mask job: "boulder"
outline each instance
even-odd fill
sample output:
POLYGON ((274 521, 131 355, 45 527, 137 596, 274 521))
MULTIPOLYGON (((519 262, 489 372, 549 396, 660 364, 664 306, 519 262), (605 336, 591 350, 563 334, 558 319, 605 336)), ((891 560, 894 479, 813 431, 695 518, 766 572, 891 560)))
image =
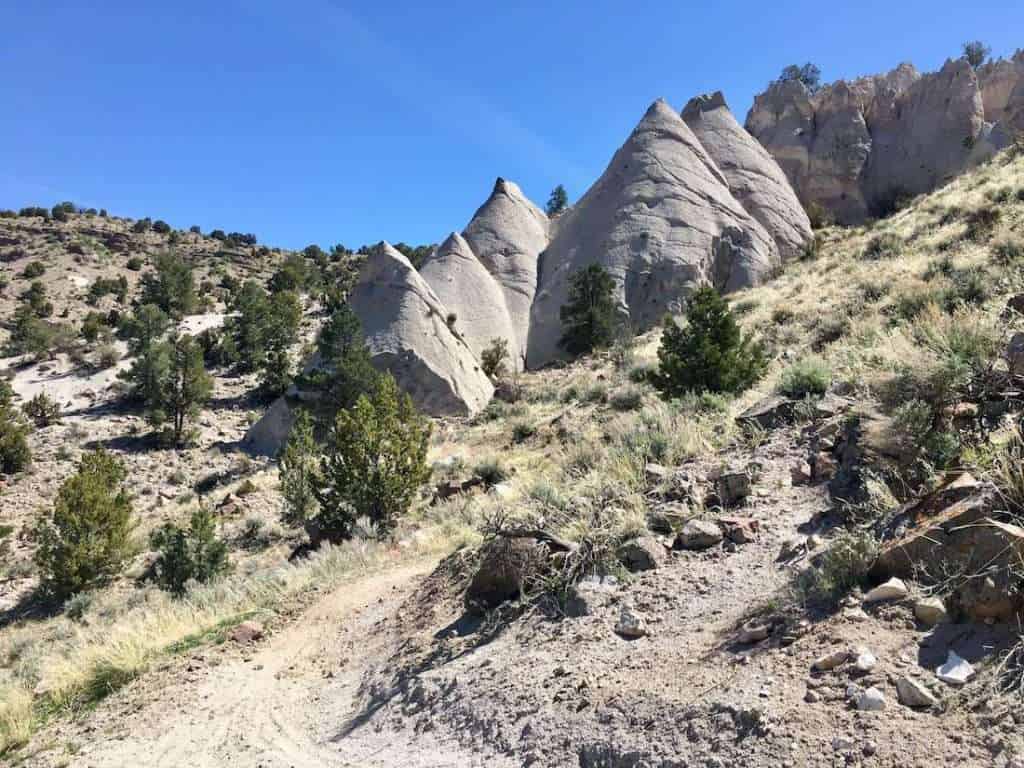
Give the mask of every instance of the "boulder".
POLYGON ((241 623, 228 631, 226 636, 229 641, 241 644, 250 644, 259 641, 264 635, 264 630, 263 625, 256 621, 248 620, 241 623))
POLYGON ((720 474, 715 483, 716 491, 719 503, 725 507, 735 506, 743 502, 749 495, 751 491, 751 478, 748 472, 742 471, 740 472, 727 472, 720 474))
POLYGON ((844 649, 829 652, 818 658, 812 665, 814 670, 819 671, 829 671, 847 662, 850 658, 850 652, 844 649))
POLYGON ((267 456, 276 456, 284 445, 296 418, 295 412, 289 403, 286 397, 279 397, 271 405, 267 412, 248 429, 242 441, 243 447, 251 453, 267 456))
POLYGON ((958 655, 952 648, 948 652, 946 661, 941 666, 936 669, 936 677, 941 681, 951 685, 957 686, 962 685, 969 681, 976 673, 974 667, 969 662, 958 655))
POLYGON ((864 597, 864 603, 878 602, 896 600, 901 600, 907 597, 909 591, 904 582, 898 578, 893 577, 884 583, 872 588, 864 597))
POLYGON ((723 539, 722 529, 716 524, 707 520, 693 519, 686 523, 676 538, 674 546, 679 549, 696 550, 707 549, 720 543, 723 539))
POLYGON ((630 608, 628 607, 623 607, 615 627, 615 632, 621 636, 628 639, 636 639, 647 635, 648 631, 645 619, 630 608))
POLYGON ((1024 332, 1015 332, 1011 337, 1007 345, 1005 356, 1011 373, 1018 376, 1024 375, 1024 332))
POLYGON ((508 341, 510 353, 509 366, 516 365, 520 357, 518 347, 518 332, 510 319, 503 290, 492 275, 476 257, 465 239, 457 233, 452 233, 438 248, 428 255, 419 269, 419 273, 449 313, 445 318, 449 326, 466 344, 477 360, 496 337, 508 341))
POLYGON ((947 620, 948 616, 943 600, 941 598, 933 596, 919 599, 914 604, 914 612, 915 616, 919 621, 928 626, 934 626, 942 622, 947 620))
POLYGON ((474 215, 462 234, 474 254, 493 277, 503 292, 513 334, 509 341, 511 364, 517 368, 522 368, 527 346, 531 309, 538 283, 538 258, 548 245, 550 224, 546 214, 530 201, 513 182, 498 178, 489 198, 474 215))
POLYGON ((609 605, 617 598, 619 584, 615 576, 603 576, 592 575, 585 578, 569 589, 565 607, 566 615, 573 618, 592 615, 609 605))
POLYGON ((427 283, 402 254, 385 242, 371 250, 350 295, 350 304, 359 318, 375 368, 389 371, 402 389, 409 393, 419 409, 430 415, 471 415, 480 411, 492 397, 493 387, 466 342, 449 326, 447 319, 450 313, 427 283))
POLYGON ((748 408, 735 419, 741 427, 753 424, 765 429, 772 429, 794 422, 798 401, 790 399, 780 395, 772 395, 761 400, 748 408))
POLYGON ((646 521, 648 529, 653 532, 665 535, 671 535, 693 516, 689 506, 682 502, 674 501, 660 504, 648 510, 646 514, 646 521))
POLYGON ((617 552, 618 559, 629 572, 636 572, 656 569, 665 559, 667 554, 664 545, 654 537, 644 536, 629 541, 620 546, 617 552))
POLYGON ((759 520, 749 517, 727 516, 716 519, 727 540, 739 545, 750 543, 756 541, 760 525, 759 520))
POLYGON ((886 709, 887 703, 883 692, 875 687, 870 687, 859 695, 856 701, 857 709, 863 711, 881 711, 886 709))
POLYGON ((773 238, 784 261, 800 257, 813 237, 810 221, 784 173, 775 160, 735 119, 725 101, 721 91, 691 99, 682 112, 682 117, 724 176, 733 195, 773 238))
POLYGON ((690 290, 707 282, 726 292, 762 283, 781 263, 775 241, 733 196, 723 175, 678 113, 661 100, 652 105, 600 178, 571 209, 561 216, 539 266, 538 289, 532 310, 527 357, 528 366, 535 369, 563 355, 557 344, 562 332, 559 311, 566 302, 571 274, 595 262, 607 269, 615 283, 615 297, 621 319, 640 332, 658 324, 667 312, 679 313, 690 290))

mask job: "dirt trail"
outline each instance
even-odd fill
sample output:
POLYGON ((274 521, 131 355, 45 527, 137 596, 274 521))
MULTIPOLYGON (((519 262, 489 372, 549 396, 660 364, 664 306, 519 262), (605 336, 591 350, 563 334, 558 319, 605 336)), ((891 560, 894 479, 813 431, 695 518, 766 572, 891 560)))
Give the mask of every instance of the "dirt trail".
POLYGON ((324 766, 458 766, 474 764, 453 745, 418 738, 414 746, 361 728, 341 740, 334 737, 357 709, 359 685, 370 664, 387 657, 388 633, 375 631, 435 563, 427 559, 345 585, 326 597, 249 656, 224 661, 181 683, 157 678, 126 693, 122 711, 98 717, 116 722, 112 729, 94 721, 88 729, 116 731, 101 738, 93 731, 76 763, 97 768, 146 765, 152 768, 212 768, 222 766, 234 768, 308 768, 324 766))

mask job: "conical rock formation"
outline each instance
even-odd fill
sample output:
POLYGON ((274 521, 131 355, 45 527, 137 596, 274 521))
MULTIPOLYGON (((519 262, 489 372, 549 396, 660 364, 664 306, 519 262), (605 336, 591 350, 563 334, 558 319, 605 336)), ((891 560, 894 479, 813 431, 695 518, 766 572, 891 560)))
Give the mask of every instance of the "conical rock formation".
POLYGON ((429 415, 468 415, 480 411, 493 396, 493 388, 467 344, 448 324, 449 310, 404 256, 387 243, 380 243, 368 256, 350 296, 350 304, 359 318, 375 367, 390 371, 401 388, 409 393, 418 407, 429 415))
POLYGON ((661 100, 653 104, 601 177, 572 209, 560 219, 557 233, 539 263, 539 288, 532 311, 527 358, 529 367, 540 366, 559 356, 558 342, 561 336, 560 309, 567 300, 569 275, 583 266, 600 262, 616 281, 622 319, 639 331, 652 327, 668 311, 680 311, 682 301, 695 285, 709 282, 725 292, 760 283, 779 263, 779 252, 772 238, 729 192, 726 179, 678 113, 661 100))
POLYGON ((463 234, 472 251, 501 287, 514 332, 508 340, 510 352, 518 367, 522 367, 527 343, 531 310, 537 286, 537 267, 539 254, 547 247, 549 236, 549 221, 546 215, 524 195, 516 184, 498 177, 490 197, 475 213, 463 234))
POLYGON ((721 92, 692 98, 682 112, 682 117, 724 176, 733 195, 773 238, 783 259, 800 257, 813 236, 809 219, 781 168, 762 146, 735 120, 721 92))
POLYGON ((477 360, 495 337, 510 342, 510 348, 517 345, 519 333, 512 323, 506 305, 506 296, 496 279, 477 258, 465 239, 457 233, 453 233, 421 265, 419 273, 449 313, 446 319, 452 319, 450 326, 464 341, 477 360))

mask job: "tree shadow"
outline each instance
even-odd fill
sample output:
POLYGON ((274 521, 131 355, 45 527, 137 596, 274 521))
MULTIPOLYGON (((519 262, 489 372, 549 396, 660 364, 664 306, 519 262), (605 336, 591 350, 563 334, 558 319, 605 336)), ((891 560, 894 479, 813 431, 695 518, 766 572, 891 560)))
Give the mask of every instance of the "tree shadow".
POLYGON ((39 586, 21 597, 15 605, 0 612, 0 630, 20 622, 36 622, 52 618, 63 612, 63 603, 55 599, 39 586))

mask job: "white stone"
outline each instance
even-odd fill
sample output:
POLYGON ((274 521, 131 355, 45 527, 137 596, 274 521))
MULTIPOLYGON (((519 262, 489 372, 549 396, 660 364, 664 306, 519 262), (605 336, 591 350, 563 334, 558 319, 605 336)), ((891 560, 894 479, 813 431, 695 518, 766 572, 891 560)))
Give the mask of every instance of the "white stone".
POLYGON ((621 611, 618 621, 615 627, 615 632, 623 637, 632 639, 646 636, 648 632, 645 619, 641 616, 635 613, 629 607, 624 607, 621 611))
POLYGON ((864 602, 867 603, 891 600, 900 600, 906 597, 910 592, 903 581, 894 577, 870 590, 864 597, 864 602))
POLYGON ((958 655, 952 648, 948 653, 946 662, 936 669, 936 675, 939 680, 951 685, 963 685, 973 677, 975 673, 975 669, 969 662, 958 655))
POLYGON ((885 697, 882 691, 875 687, 871 687, 864 691, 857 700, 857 709, 864 711, 881 711, 885 709, 887 705, 885 697))
POLYGON ((870 673, 878 663, 877 657, 869 650, 865 648, 858 648, 856 658, 854 663, 857 670, 862 673, 870 673))
POLYGON ((827 671, 835 668, 847 662, 850 657, 849 651, 845 649, 830 652, 817 659, 813 664, 813 669, 820 671, 827 671))
POLYGON ((931 707, 937 703, 937 699, 922 683, 907 676, 901 676, 896 682, 898 698, 901 704, 912 708, 923 707, 931 707))
POLYGON ((926 597, 915 601, 914 608, 915 617, 924 624, 929 626, 933 626, 946 620, 948 616, 946 608, 942 599, 938 597, 926 597))

